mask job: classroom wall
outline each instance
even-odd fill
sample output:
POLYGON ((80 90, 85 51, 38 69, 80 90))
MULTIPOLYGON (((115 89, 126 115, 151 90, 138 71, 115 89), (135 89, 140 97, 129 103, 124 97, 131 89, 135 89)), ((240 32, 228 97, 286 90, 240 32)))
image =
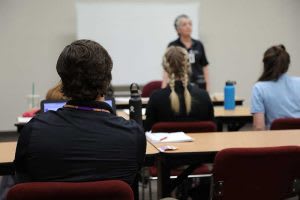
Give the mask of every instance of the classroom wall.
MULTIPOLYGON (((300 0, 231 0, 200 0, 199 37, 204 43, 210 63, 211 93, 222 92, 224 83, 228 79, 237 81, 237 91, 238 95, 245 98, 248 105, 251 92, 251 87, 256 80, 261 71, 261 61, 263 53, 270 45, 284 43, 291 56, 292 63, 289 74, 300 76, 300 44, 297 37, 300 33, 299 11, 300 5, 300 0)), ((48 89, 59 81, 55 68, 57 58, 64 46, 76 38, 76 23, 75 0, 0 0, 0 65, 1 69, 0 80, 1 101, 0 106, 0 131, 16 129, 13 125, 16 121, 16 117, 27 109, 26 95, 32 92, 32 82, 34 82, 36 93, 44 97, 48 89)), ((147 0, 136 1, 137 3, 148 2, 147 0)), ((175 1, 165 0, 167 4, 175 1)), ((178 0, 174 2, 185 2, 178 0)))

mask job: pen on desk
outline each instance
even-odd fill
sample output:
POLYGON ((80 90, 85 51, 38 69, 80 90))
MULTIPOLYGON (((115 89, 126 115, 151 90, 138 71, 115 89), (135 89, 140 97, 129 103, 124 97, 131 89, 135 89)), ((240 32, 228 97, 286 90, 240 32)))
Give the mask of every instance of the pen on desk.
POLYGON ((164 137, 159 140, 162 141, 168 138, 166 137, 164 137))

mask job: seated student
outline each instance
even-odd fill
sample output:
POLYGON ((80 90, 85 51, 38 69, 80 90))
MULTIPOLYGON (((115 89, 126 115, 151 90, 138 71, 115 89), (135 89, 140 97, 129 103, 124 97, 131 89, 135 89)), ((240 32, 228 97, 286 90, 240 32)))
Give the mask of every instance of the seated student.
POLYGON ((258 81, 253 87, 251 101, 251 112, 253 115, 253 123, 254 129, 259 130, 268 129, 274 119, 278 118, 289 117, 300 117, 300 77, 292 77, 286 74, 288 70, 290 62, 290 57, 288 53, 283 45, 279 45, 270 47, 264 54, 263 61, 264 66, 262 74, 258 80, 258 81))
POLYGON ((46 95, 45 99, 50 100, 63 100, 68 98, 64 96, 61 90, 62 90, 62 83, 60 82, 53 87, 54 88, 49 89, 46 95))
MULTIPOLYGON (((15 181, 14 176, 3 176, 1 181, 1 176, 0 179, 0 200, 4 200, 7 198, 5 198, 8 191, 15 183, 15 181)), ((48 90, 48 91, 45 98, 48 100, 62 100, 67 98, 62 94, 61 89, 61 82, 60 82, 52 88, 48 90)), ((27 111, 22 114, 23 117, 33 117, 40 112, 40 109, 38 108, 33 108, 27 111)))
POLYGON ((49 111, 36 116, 23 128, 18 141, 15 158, 17 181, 21 182, 36 181, 90 181, 110 179, 117 179, 125 181, 130 184, 132 184, 143 162, 145 154, 146 142, 145 135, 141 127, 133 120, 129 121, 117 116, 113 115, 111 107, 104 102, 104 96, 110 83, 111 79, 112 62, 111 58, 105 49, 97 43, 89 40, 78 40, 65 47, 58 59, 56 68, 62 82, 62 91, 65 96, 70 99, 65 106, 57 111, 49 111))
POLYGON ((190 67, 188 52, 184 48, 176 46, 172 46, 167 49, 163 58, 163 62, 162 64, 169 77, 170 82, 166 88, 155 91, 150 98, 147 106, 146 113, 145 130, 150 130, 154 123, 165 121, 199 121, 214 120, 214 112, 211 100, 207 92, 197 86, 192 86, 189 84, 188 75, 190 67))

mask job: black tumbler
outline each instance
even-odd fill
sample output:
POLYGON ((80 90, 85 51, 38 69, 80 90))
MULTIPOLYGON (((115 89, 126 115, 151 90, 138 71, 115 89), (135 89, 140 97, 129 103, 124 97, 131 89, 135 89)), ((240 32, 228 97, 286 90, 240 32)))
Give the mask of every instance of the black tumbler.
POLYGON ((131 119, 135 120, 138 124, 142 126, 142 104, 141 97, 139 92, 139 88, 138 84, 134 83, 133 82, 130 86, 130 90, 131 96, 129 100, 129 104, 130 118, 131 119))

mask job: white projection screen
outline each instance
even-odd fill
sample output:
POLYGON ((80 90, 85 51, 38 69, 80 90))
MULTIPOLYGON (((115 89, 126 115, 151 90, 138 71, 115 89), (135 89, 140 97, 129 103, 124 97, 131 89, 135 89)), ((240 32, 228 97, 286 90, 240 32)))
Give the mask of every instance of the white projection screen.
POLYGON ((193 37, 198 38, 198 34, 199 2, 191 1, 174 2, 168 1, 163 2, 153 1, 127 1, 94 1, 76 0, 77 22, 77 39, 91 39, 96 41, 103 45, 108 51, 112 58, 114 63, 112 75, 113 75, 112 85, 127 85, 133 82, 144 84, 152 80, 162 79, 162 68, 161 63, 163 54, 169 42, 177 38, 177 35, 174 28, 174 20, 178 15, 183 14, 189 15, 193 22, 193 37))

